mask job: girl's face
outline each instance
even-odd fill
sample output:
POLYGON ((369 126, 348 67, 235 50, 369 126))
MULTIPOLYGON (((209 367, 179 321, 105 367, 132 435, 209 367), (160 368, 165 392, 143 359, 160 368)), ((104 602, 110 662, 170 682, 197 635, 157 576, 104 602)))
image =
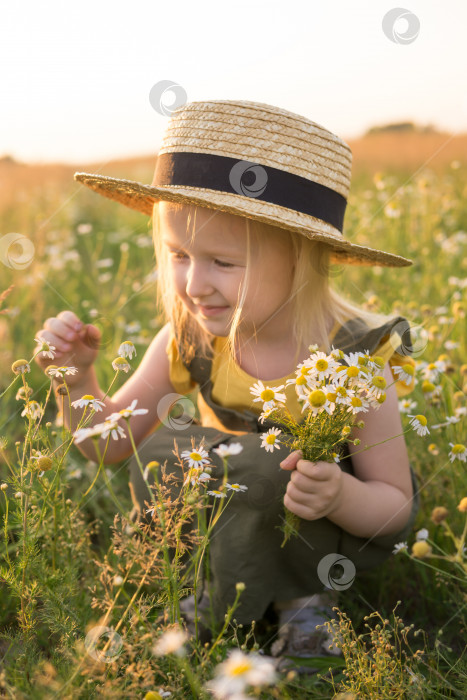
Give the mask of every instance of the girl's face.
MULTIPOLYGON (((189 311, 203 328, 213 335, 226 337, 229 333, 230 325, 239 300, 247 263, 247 235, 244 218, 238 216, 201 207, 196 208, 195 235, 191 237, 192 221, 187 233, 187 218, 192 207, 185 205, 175 207, 168 202, 159 202, 160 229, 163 243, 168 251, 170 274, 177 294, 189 311)), ((290 296, 293 263, 290 240, 286 233, 273 230, 260 247, 255 241, 255 236, 251 242, 250 278, 242 311, 239 329, 242 335, 252 337, 256 328, 256 335, 265 339, 281 337, 291 326, 290 296)))

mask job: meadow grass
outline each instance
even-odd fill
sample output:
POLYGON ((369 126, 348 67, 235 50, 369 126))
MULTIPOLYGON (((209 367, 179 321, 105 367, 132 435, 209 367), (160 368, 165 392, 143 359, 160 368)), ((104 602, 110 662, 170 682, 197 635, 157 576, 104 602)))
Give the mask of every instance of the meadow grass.
MULTIPOLYGON (((187 489, 177 511, 169 506, 168 486, 161 472, 155 496, 156 518, 138 533, 129 518, 128 462, 107 467, 84 458, 56 418, 56 406, 49 394, 50 380, 31 362, 31 373, 14 375, 10 369, 14 360, 33 358, 35 333, 47 318, 69 307, 86 322, 96 323, 104 333, 97 368, 100 385, 107 388, 115 377, 111 364, 123 339, 131 339, 138 350, 137 363, 162 322, 155 311, 156 275, 148 218, 79 188, 67 178, 17 191, 3 207, 0 237, 14 230, 33 240, 35 252, 25 269, 1 265, 1 292, 13 286, 0 305, 0 483, 7 486, 0 491, 0 692, 8 698, 104 698, 211 697, 205 687, 231 649, 268 650, 277 630, 274 619, 264 620, 249 629, 236 624, 234 605, 224 626, 215 630, 211 645, 171 638, 174 645, 186 654, 164 653, 156 645, 166 629, 177 629, 180 599, 197 583, 182 561, 187 552, 199 566, 207 559, 209 532, 198 497, 187 489), (21 415, 25 401, 14 398, 25 380, 44 411, 41 419, 21 415), (189 535, 182 524, 194 518, 199 526, 189 535), (40 470, 38 453, 51 459, 40 470)), ((466 462, 449 456, 453 445, 465 445, 466 311, 467 162, 454 162, 439 170, 391 170, 355 173, 346 218, 347 236, 356 242, 404 255, 416 261, 412 269, 334 268, 333 283, 360 305, 408 317, 414 329, 419 381, 409 399, 417 404, 408 412, 426 415, 430 434, 422 438, 412 430, 406 435, 410 458, 421 488, 421 510, 408 544, 382 566, 358 576, 353 585, 342 593, 330 625, 345 660, 325 661, 321 673, 306 678, 290 673, 254 692, 263 698, 453 698, 467 695, 465 636, 467 617, 465 535, 466 514, 460 501, 467 496, 466 462), (423 384, 423 363, 441 358, 444 368, 431 387, 423 384)), ((140 168, 135 178, 149 182, 152 172, 140 168)), ((112 391, 126 378, 118 376, 112 391)))

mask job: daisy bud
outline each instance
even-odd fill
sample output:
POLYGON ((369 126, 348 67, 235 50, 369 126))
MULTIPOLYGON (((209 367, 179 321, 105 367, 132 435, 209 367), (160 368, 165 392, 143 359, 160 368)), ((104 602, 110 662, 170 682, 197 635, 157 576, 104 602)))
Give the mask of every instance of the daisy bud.
POLYGON ((349 435, 351 431, 351 428, 348 426, 344 426, 344 428, 342 430, 342 435, 345 436, 349 435))
POLYGON ((30 372, 30 367, 28 363, 25 359, 20 359, 16 361, 11 365, 11 369, 16 375, 20 374, 24 374, 28 372, 30 372))
POLYGON ((66 384, 62 383, 56 387, 56 393, 59 395, 65 396, 68 393, 66 384))
POLYGON ((188 505, 193 505, 198 502, 197 501, 198 499, 196 495, 192 493, 187 496, 186 501, 188 505))
POLYGON ((236 584, 236 588, 237 592, 243 592, 245 589, 246 588, 245 583, 241 582, 237 582, 236 584))
POLYGON ((4 491, 7 490, 8 486, 6 483, 2 483, 0 487, 0 490, 4 491))
POLYGON ((19 491, 14 494, 14 497, 18 499, 23 495, 22 492, 19 491))
POLYGON ((361 442, 361 440, 357 438, 357 440, 356 438, 353 442, 353 444, 356 446, 360 444, 361 442))
POLYGON ((148 691, 145 695, 143 700, 162 700, 162 696, 157 692, 152 691, 148 691))
POLYGON ((46 456, 42 456, 37 459, 37 467, 39 471, 45 471, 49 470, 52 466, 52 460, 50 457, 46 456))
POLYGON ((155 470, 159 468, 160 467, 160 463, 157 461, 150 461, 146 466, 147 469, 150 470, 155 470))
POLYGON ((457 508, 460 512, 467 512, 467 497, 463 497, 465 498, 462 498, 457 508))
POLYGON ((424 393, 432 393, 435 389, 435 385, 427 380, 424 380, 421 386, 423 394, 424 393))
POLYGON ((384 358, 383 358, 380 356, 373 356, 372 359, 373 361, 378 367, 383 368, 385 364, 384 358))
POLYGON ((449 512, 446 508, 442 506, 439 506, 434 508, 431 514, 431 519, 435 524, 439 524, 445 520, 448 516, 449 512))
POLYGON ((387 397, 386 391, 385 393, 384 390, 376 400, 379 404, 380 404, 384 403, 387 397))
POLYGON ((72 505, 73 501, 69 498, 67 499, 66 499, 65 503, 68 505, 72 505))
POLYGON ((421 540, 415 542, 412 546, 412 555, 417 558, 424 558, 431 554, 432 550, 431 546, 425 540, 421 540))
POLYGON ((357 422, 356 425, 357 428, 362 429, 364 428, 365 424, 363 420, 361 420, 357 422))
POLYGON ((123 584, 124 580, 121 575, 116 575, 113 580, 113 585, 116 586, 120 586, 123 584))

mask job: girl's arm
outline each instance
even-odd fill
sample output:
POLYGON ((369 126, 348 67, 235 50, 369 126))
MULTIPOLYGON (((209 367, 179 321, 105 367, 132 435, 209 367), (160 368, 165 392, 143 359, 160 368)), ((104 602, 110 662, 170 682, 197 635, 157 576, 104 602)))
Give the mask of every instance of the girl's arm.
MULTIPOLYGON (((377 409, 370 410, 362 416, 366 426, 362 429, 354 429, 352 438, 360 438, 359 446, 349 445, 355 475, 344 473, 337 464, 330 464, 322 462, 312 463, 298 458, 295 452, 281 464, 286 469, 297 468, 292 473, 284 500, 285 506, 301 517, 309 520, 326 517, 352 535, 363 537, 371 537, 394 533, 403 529, 410 516, 413 494, 408 456, 400 416, 395 385, 387 389, 387 400, 377 409), (365 450, 366 445, 376 445, 365 450)), ((383 373, 389 386, 394 380, 388 363, 383 373)))

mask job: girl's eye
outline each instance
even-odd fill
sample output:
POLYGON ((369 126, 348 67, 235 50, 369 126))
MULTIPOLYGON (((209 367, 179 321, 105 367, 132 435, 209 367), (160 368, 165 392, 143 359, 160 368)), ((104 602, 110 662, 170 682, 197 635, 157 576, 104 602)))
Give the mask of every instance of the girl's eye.
POLYGON ((219 266, 225 268, 230 268, 234 267, 234 265, 230 263, 224 262, 216 259, 214 262, 219 266))

